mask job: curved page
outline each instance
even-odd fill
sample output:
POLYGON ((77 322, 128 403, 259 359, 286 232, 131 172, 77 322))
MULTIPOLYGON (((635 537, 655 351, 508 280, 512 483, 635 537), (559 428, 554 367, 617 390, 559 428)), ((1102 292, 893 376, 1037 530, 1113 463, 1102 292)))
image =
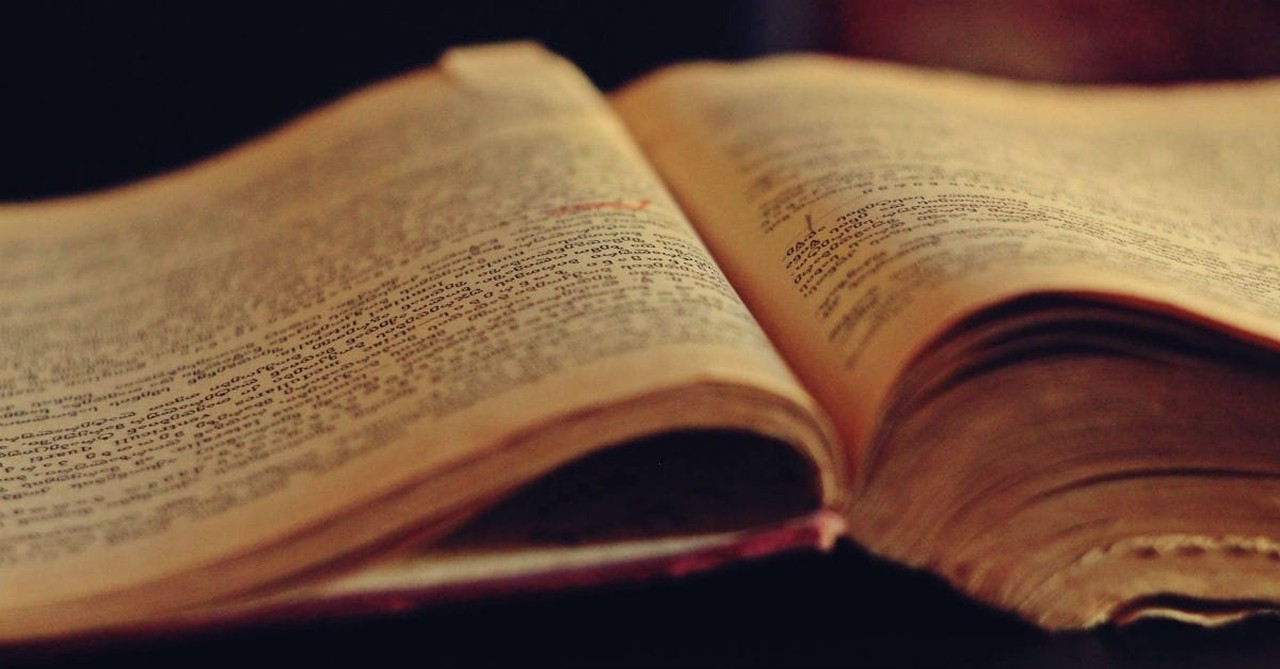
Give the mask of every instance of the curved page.
MULTIPOLYGON (((759 428, 825 462, 825 431, 800 388, 588 80, 570 65, 532 46, 517 45, 453 52, 437 68, 375 87, 207 164, 126 189, 67 200, 0 208, 0 580, 0 638, 80 629, 227 595, 455 517, 595 447, 668 428, 759 428), (638 406, 646 419, 593 419, 620 405, 638 406), (743 393, 771 398, 760 411, 729 410, 743 393), (547 440, 558 421, 570 419, 565 440, 547 440), (675 388, 695 397, 684 404, 660 399, 675 388), (532 439, 539 449, 525 458, 517 448, 532 439)), ((834 472, 824 467, 823 498, 834 496, 834 472)))
POLYGON ((885 396, 905 365, 941 332, 968 314, 1010 298, 1038 292, 1102 294, 1157 310, 1203 320, 1274 347, 1280 333, 1280 130, 1280 87, 1273 82, 1158 89, 1094 89, 1011 83, 971 76, 819 57, 793 56, 740 65, 690 64, 663 71, 621 92, 614 104, 688 211, 726 271, 855 449, 869 442, 885 396))

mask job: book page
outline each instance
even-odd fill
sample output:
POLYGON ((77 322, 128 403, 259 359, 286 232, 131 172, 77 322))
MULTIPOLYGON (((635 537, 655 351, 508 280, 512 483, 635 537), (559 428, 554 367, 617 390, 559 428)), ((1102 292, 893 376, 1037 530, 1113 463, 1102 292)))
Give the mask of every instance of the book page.
POLYGON ((931 339, 967 313, 1014 296, 1046 291, 1094 295, 1207 321, 1242 336, 1274 344, 1280 334, 1280 83, 1207 85, 1159 90, 1087 89, 1008 83, 967 76, 816 57, 785 57, 744 65, 695 64, 666 70, 622 92, 614 101, 638 139, 672 186, 732 279, 855 448, 868 442, 892 382, 931 339))
MULTIPOLYGON (((454 517, 594 448, 662 429, 746 429, 808 449, 812 463, 826 460, 826 432, 804 393, 594 88, 570 65, 534 47, 519 45, 452 52, 437 69, 381 85, 205 165, 126 189, 68 200, 0 208, 0 584, 0 637, 84 626, 226 594, 454 517), (563 438, 548 437, 548 424, 564 423, 563 438)), ((834 496, 833 468, 822 466, 822 498, 834 496)))

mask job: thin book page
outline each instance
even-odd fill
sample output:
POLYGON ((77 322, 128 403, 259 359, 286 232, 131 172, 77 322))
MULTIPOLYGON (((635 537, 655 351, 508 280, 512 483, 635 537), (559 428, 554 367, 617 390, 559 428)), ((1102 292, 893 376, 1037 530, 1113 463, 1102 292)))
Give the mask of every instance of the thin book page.
POLYGON ((888 390, 905 365, 943 329, 980 307, 1026 293, 1057 291, 1092 295, 1187 316, 1274 346, 1280 329, 1280 147, 1280 84, 1266 82, 1150 91, 1135 89, 1094 90, 1004 83, 965 76, 816 57, 784 57, 747 65, 691 64, 658 73, 615 96, 615 105, 686 208, 731 278, 855 449, 869 441, 888 390))
MULTIPOLYGON (((527 458, 506 457, 500 477, 474 479, 486 454, 559 420, 673 389, 706 384, 753 388, 803 412, 813 405, 709 257, 681 212, 589 82, 569 64, 528 45, 450 53, 439 68, 374 88, 208 164, 122 190, 67 200, 0 208, 0 349, 0 563, 1 637, 98 623, 143 607, 157 609, 225 594, 476 505, 601 443, 580 439, 527 458), (306 550, 263 551, 307 535, 306 550), (439 486, 425 492, 412 486, 432 476, 439 486)), ((802 446, 816 462, 828 459, 822 425, 813 425, 802 446)), ((824 496, 834 496, 834 470, 825 467, 824 496)))

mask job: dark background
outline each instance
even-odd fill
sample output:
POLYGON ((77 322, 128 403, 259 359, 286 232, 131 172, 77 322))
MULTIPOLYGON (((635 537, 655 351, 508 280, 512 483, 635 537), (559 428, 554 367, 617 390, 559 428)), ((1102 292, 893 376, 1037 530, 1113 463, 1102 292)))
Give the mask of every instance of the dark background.
MULTIPOLYGON (((187 3, 38 3, 0 8, 0 200, 28 200, 109 187, 199 160, 263 132, 338 95, 383 77, 429 64, 449 45, 517 38, 536 38, 571 59, 606 90, 667 62, 697 58, 738 58, 785 49, 812 48, 1025 78, 1077 82, 1171 82, 1280 73, 1280 10, 1273 1, 1159 2, 1107 0, 756 2, 528 2, 473 0, 461 2, 315 4, 187 3)), ((562 665, 651 665, 1046 666, 1280 666, 1280 621, 1262 620, 1211 632, 1162 622, 1084 634, 1050 635, 972 603, 930 578, 876 561, 848 544, 831 554, 784 556, 678 580, 435 606, 395 615, 204 632, 156 639, 0 649, 0 664, 173 666, 441 664, 562 665)))
POLYGON ((28 199, 104 187, 171 168, 224 149, 369 82, 432 63, 450 45, 513 39, 536 39, 583 66, 599 85, 609 88, 665 62, 702 57, 736 57, 757 51, 762 39, 753 34, 755 4, 710 1, 625 3, 601 2, 463 0, 459 2, 264 3, 111 2, 4 4, 0 15, 0 199, 28 199))
POLYGON ((602 88, 609 89, 665 63, 696 58, 737 58, 788 49, 808 48, 1027 78, 1077 82, 1157 82, 1280 74, 1280 1, 1263 0, 720 0, 630 2, 477 0, 336 3, 172 2, 133 1, 0 3, 0 200, 32 199, 110 186, 184 164, 231 146, 370 81, 432 63, 447 46, 510 39, 537 39, 579 64, 602 88))

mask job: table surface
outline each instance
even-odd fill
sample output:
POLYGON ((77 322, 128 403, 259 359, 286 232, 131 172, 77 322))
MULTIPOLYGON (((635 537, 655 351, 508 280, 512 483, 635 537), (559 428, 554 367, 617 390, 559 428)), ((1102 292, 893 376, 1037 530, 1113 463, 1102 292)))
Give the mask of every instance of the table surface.
POLYGON ((958 595, 932 577, 874 559, 848 543, 829 554, 802 553, 782 555, 683 578, 429 606, 412 611, 347 619, 204 631, 169 637, 0 649, 0 666, 263 666, 269 661, 289 662, 289 666, 398 666, 407 663, 521 666, 775 666, 831 665, 881 667, 1280 667, 1280 619, 1258 619, 1212 631, 1164 621, 1086 633, 1048 634, 958 595))

